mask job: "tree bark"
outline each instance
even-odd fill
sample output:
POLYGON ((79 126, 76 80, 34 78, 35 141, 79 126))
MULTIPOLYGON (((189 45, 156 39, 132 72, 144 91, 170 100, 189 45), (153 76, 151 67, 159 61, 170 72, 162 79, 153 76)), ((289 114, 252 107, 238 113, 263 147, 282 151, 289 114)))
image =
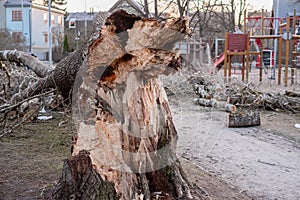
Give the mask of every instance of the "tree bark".
POLYGON ((178 39, 189 33, 186 18, 168 20, 164 25, 153 19, 143 19, 121 11, 111 15, 102 28, 99 38, 90 43, 87 47, 88 54, 84 57, 73 88, 73 114, 78 130, 72 149, 72 156, 65 163, 62 175, 53 195, 54 199, 68 199, 72 197, 83 199, 183 199, 192 198, 188 184, 176 155, 177 132, 173 122, 166 94, 164 89, 157 80, 157 76, 161 74, 168 74, 181 67, 181 60, 177 53, 172 51, 172 47, 178 39))
MULTIPOLYGON (((16 94, 12 98, 12 103, 16 103, 21 101, 26 98, 40 93, 50 88, 56 88, 61 94, 65 100, 69 100, 72 95, 72 90, 77 73, 87 53, 87 48, 85 46, 80 49, 72 53, 59 62, 53 70, 47 70, 46 72, 47 76, 40 76, 43 77, 29 87, 22 91, 16 94)), ((40 64, 39 67, 43 67, 40 64)))

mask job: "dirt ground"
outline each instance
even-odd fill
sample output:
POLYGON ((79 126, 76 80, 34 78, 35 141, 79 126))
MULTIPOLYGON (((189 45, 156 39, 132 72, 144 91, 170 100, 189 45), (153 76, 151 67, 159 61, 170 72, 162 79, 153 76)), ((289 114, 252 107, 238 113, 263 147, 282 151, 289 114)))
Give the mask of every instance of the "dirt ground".
MULTIPOLYGON (((47 199, 50 195, 51 190, 60 177, 62 168, 63 160, 70 156, 71 139, 74 132, 75 131, 70 120, 70 117, 62 113, 47 112, 47 115, 51 115, 55 117, 47 121, 34 121, 25 125, 10 135, 0 138, 1 149, 0 154, 0 200, 22 200, 47 199)), ((217 177, 182 157, 180 160, 184 169, 187 173, 189 179, 193 187, 192 192, 196 199, 250 199, 245 195, 239 193, 237 189, 224 182, 217 177)))
MULTIPOLYGON (((170 96, 170 104, 175 124, 177 128, 179 137, 178 144, 178 154, 183 167, 193 187, 192 191, 196 199, 236 199, 240 200, 247 199, 285 199, 292 200, 300 199, 300 129, 295 128, 295 124, 300 123, 300 115, 277 112, 265 111, 261 112, 261 127, 231 129, 226 127, 226 113, 215 109, 201 107, 193 104, 193 93, 183 77, 180 81, 170 81, 168 86, 175 94, 170 96)), ((34 121, 23 126, 10 135, 0 138, 1 149, 0 154, 0 199, 7 200, 22 199, 43 199, 49 195, 49 191, 60 178, 63 160, 70 156, 71 138, 75 130, 70 117, 65 114, 47 112, 46 115, 53 115, 53 119, 46 121, 34 121)))
MULTIPOLYGON (((228 187, 223 187, 223 192, 232 186, 237 192, 237 194, 244 194, 246 198, 257 199, 278 199, 295 200, 300 199, 300 130, 294 126, 300 123, 300 114, 294 114, 283 112, 260 110, 261 126, 246 128, 228 128, 226 125, 227 113, 216 109, 203 107, 193 104, 193 93, 187 92, 186 88, 191 87, 184 81, 179 81, 175 78, 171 84, 167 83, 167 87, 174 94, 169 98, 174 120, 177 127, 179 137, 178 146, 178 155, 186 159, 196 166, 199 166, 215 178, 214 181, 220 179, 222 183, 226 183, 228 187)), ((299 92, 300 87, 299 83, 287 87, 279 86, 274 82, 266 78, 264 81, 256 86, 257 90, 269 92, 284 93, 285 89, 299 92)), ((214 199, 224 199, 224 197, 214 196, 208 181, 203 181, 202 188, 214 199)), ((258 75, 254 70, 252 76, 258 75)), ((237 197, 231 197, 228 199, 233 199, 237 197)), ((189 177, 194 177, 193 173, 189 177)))

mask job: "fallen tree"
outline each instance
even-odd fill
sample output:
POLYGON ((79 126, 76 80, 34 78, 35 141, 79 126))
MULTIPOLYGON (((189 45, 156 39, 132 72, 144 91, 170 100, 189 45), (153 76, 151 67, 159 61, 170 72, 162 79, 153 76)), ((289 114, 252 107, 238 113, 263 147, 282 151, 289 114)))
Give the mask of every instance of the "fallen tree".
POLYGON ((55 68, 40 61, 35 57, 25 52, 13 50, 8 50, 0 51, 0 61, 2 62, 0 68, 0 74, 2 79, 0 83, 1 86, 0 91, 1 96, 0 101, 1 105, 0 108, 0 127, 1 125, 0 135, 4 135, 7 133, 11 132, 14 126, 9 126, 7 122, 7 115, 14 112, 14 116, 19 116, 21 110, 21 116, 25 114, 22 109, 23 103, 27 104, 31 100, 33 96, 38 96, 39 100, 47 98, 47 97, 39 95, 46 93, 50 90, 54 89, 58 100, 56 104, 60 104, 61 100, 60 96, 63 96, 63 104, 70 106, 72 94, 72 90, 77 73, 82 64, 83 61, 88 53, 87 47, 95 40, 99 37, 101 28, 104 24, 109 13, 100 13, 95 17, 93 30, 89 40, 86 45, 82 46, 79 50, 70 54, 58 63, 55 68))
MULTIPOLYGON (((176 148, 177 134, 174 126, 165 91, 156 79, 159 74, 167 74, 181 67, 181 57, 171 50, 175 42, 189 33, 186 18, 171 19, 161 23, 153 19, 145 19, 120 11, 108 16, 101 16, 96 19, 96 27, 87 45, 72 54, 57 64, 55 69, 47 73, 41 72, 40 77, 36 82, 13 96, 11 103, 16 104, 49 88, 56 88, 66 100, 72 97, 74 117, 77 121, 78 131, 72 149, 72 156, 65 161, 62 176, 55 189, 53 195, 53 199, 149 199, 153 198, 160 199, 192 198, 189 186, 176 156, 176 148)), ((18 57, 18 61, 24 63, 27 59, 34 60, 31 56, 20 61, 20 57, 27 57, 17 52, 7 52, 1 52, 3 60, 14 60, 18 57)), ((43 66, 40 62, 33 70, 37 70, 43 66)), ((27 60, 26 65, 35 65, 27 60)))

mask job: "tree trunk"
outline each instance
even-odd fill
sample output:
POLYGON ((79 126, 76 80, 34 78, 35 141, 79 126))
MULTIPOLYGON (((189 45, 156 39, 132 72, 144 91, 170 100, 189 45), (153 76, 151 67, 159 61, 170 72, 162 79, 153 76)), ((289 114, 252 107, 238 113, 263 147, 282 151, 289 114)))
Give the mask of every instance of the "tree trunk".
POLYGON ((165 91, 156 79, 159 74, 167 74, 181 67, 180 57, 171 49, 175 42, 189 32, 186 18, 169 20, 163 25, 152 19, 143 19, 120 11, 110 16, 102 28, 100 37, 88 45, 88 53, 82 62, 81 67, 78 71, 73 90, 73 114, 78 130, 72 149, 72 157, 66 160, 61 178, 55 190, 53 197, 57 199, 68 199, 72 197, 76 199, 170 199, 185 199, 192 198, 190 192, 188 184, 176 155, 177 132, 173 123, 170 109, 165 91))

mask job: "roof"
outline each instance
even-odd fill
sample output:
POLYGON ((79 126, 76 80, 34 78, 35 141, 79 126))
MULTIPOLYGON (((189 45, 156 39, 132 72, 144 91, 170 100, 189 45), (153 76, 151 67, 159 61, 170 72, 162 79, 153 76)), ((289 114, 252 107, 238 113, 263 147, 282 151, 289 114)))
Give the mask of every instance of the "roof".
POLYGON ((22 6, 22 2, 23 4, 23 6, 28 7, 29 7, 33 4, 28 0, 7 0, 5 4, 3 5, 6 7, 17 7, 22 6))
POLYGON ((96 15, 98 13, 94 13, 80 12, 76 12, 74 13, 68 13, 66 18, 65 21, 69 21, 69 20, 74 18, 78 21, 92 21, 96 15))
POLYGON ((118 0, 109 10, 109 12, 113 12, 118 10, 123 9, 127 11, 127 8, 130 7, 134 8, 139 14, 144 16, 146 15, 144 9, 143 5, 142 5, 134 0, 118 0))

